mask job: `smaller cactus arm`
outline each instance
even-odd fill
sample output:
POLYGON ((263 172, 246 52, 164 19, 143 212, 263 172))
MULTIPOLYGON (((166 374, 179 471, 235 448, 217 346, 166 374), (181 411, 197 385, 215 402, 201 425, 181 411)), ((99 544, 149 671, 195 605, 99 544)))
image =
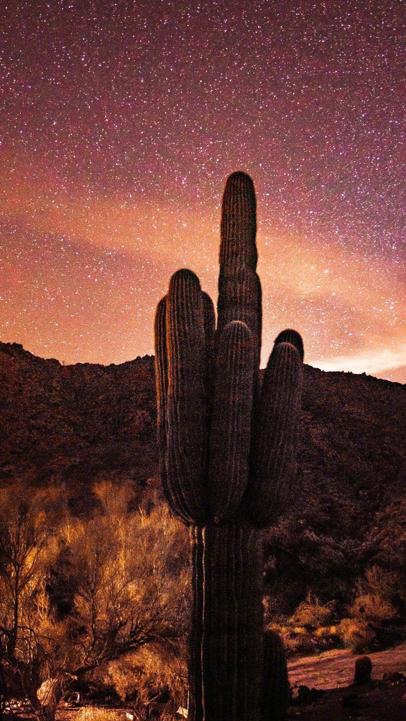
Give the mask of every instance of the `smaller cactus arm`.
POLYGON ((206 379, 206 354, 203 302, 199 279, 190 270, 180 270, 173 275, 170 282, 166 305, 168 373, 168 382, 166 456, 167 485, 170 504, 185 522, 199 524, 204 523, 207 509, 207 489, 204 480, 206 468, 206 439, 205 426, 207 418, 206 379))
POLYGON ((286 717, 290 698, 290 690, 287 665, 285 652, 282 640, 276 632, 270 630, 264 634, 263 645, 263 666, 262 689, 262 698, 261 721, 286 721, 286 717))
POLYGON ((218 343, 216 374, 209 449, 209 505, 212 519, 217 523, 230 519, 236 512, 246 489, 249 473, 250 432, 253 394, 254 362, 254 353, 252 335, 248 327, 240 321, 233 321, 223 330, 218 343))
POLYGON ((216 323, 214 305, 208 293, 202 292, 205 340, 205 356, 206 360, 205 377, 207 404, 206 429, 210 428, 210 421, 212 409, 215 365, 215 325, 216 323))
POLYGON ((212 372, 212 367, 214 359, 215 324, 215 313, 213 303, 210 297, 206 292, 202 292, 203 311, 205 342, 207 369, 206 367, 207 375, 207 383, 210 390, 210 383, 212 372))
POLYGON ((303 363, 304 360, 304 346, 302 338, 298 332, 292 329, 286 329, 281 331, 273 343, 276 345, 283 342, 287 342, 295 346, 303 363))
POLYGON ((283 341, 276 343, 266 368, 259 406, 254 423, 254 434, 251 458, 252 476, 247 495, 247 505, 249 518, 256 526, 263 527, 275 521, 279 513, 285 508, 289 498, 295 467, 298 416, 300 411, 303 371, 302 359, 297 344, 283 341))
POLYGON ((157 404, 158 438, 159 445, 166 444, 166 417, 168 384, 168 362, 166 344, 166 296, 160 300, 158 304, 155 317, 155 373, 157 404))

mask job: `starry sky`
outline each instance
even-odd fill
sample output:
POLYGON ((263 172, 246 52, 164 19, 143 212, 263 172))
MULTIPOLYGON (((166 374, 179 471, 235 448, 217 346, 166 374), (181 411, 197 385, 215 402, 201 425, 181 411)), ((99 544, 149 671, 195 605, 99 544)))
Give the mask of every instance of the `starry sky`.
POLYGON ((2 1, 0 13, 0 299, 0 340, 20 343, 37 355, 67 362, 119 363, 153 351, 152 326, 156 303, 166 290, 169 276, 178 267, 190 267, 199 274, 203 287, 216 297, 221 194, 228 173, 243 169, 252 175, 257 189, 259 270, 264 292, 263 363, 277 333, 285 326, 295 326, 304 336, 307 362, 324 369, 364 372, 404 382, 406 378, 406 326, 402 247, 404 198, 402 184, 404 113, 402 2, 384 0, 132 0, 25 0, 2 1))

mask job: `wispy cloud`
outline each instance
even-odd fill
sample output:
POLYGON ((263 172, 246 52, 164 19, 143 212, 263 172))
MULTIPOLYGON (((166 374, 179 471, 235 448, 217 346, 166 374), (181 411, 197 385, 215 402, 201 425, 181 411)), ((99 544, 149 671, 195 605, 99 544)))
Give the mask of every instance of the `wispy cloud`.
POLYGON ((382 348, 370 349, 357 353, 333 356, 327 359, 316 359, 312 361, 312 365, 325 371, 349 371, 355 373, 382 374, 386 371, 400 368, 405 364, 406 354, 406 344, 402 344, 394 350, 382 348))
MULTIPOLYGON (((66 324, 66 338, 72 336, 77 316, 62 313, 64 298, 67 305, 74 289, 74 302, 88 314, 89 328, 86 332, 86 317, 81 318, 81 340, 69 349, 67 341, 63 343, 63 357, 71 361, 94 357, 94 334, 98 329, 98 312, 100 316, 100 340, 97 359, 103 362, 117 361, 138 353, 152 352, 152 320, 155 303, 166 288, 169 274, 181 266, 191 266, 199 275, 206 290, 216 297, 219 232, 219 209, 192 201, 187 205, 178 203, 176 198, 159 202, 104 195, 78 188, 75 193, 62 191, 59 181, 50 175, 39 175, 29 183, 26 172, 22 167, 0 196, 0 209, 3 218, 20 225, 20 247, 33 241, 24 237, 24 226, 40 238, 48 234, 68 238, 86 258, 86 265, 96 267, 89 273, 71 262, 73 276, 57 289, 58 243, 54 243, 52 253, 43 258, 37 256, 35 273, 25 264, 20 268, 16 259, 13 280, 25 274, 24 282, 10 284, 16 288, 14 313, 17 336, 13 340, 25 341, 21 334, 26 325, 28 335, 39 321, 45 337, 48 308, 44 305, 38 281, 38 265, 42 263, 40 276, 45 285, 51 276, 59 298, 61 322, 66 324), (108 281, 105 275, 94 282, 100 262, 100 253, 107 249, 122 254, 115 267, 114 281, 108 286, 109 305, 103 303, 108 281), (117 322, 117 309, 124 305, 138 305, 131 318, 117 322), (103 337, 110 339, 104 349, 103 337), (134 336, 139 346, 134 350, 134 336)), ((264 318, 263 359, 265 363, 277 331, 288 326, 295 326, 304 336, 307 362, 325 370, 346 370, 354 372, 382 373, 405 364, 406 326, 400 324, 401 302, 404 293, 399 272, 386 258, 369 255, 355 247, 302 235, 276 233, 269 222, 260 224, 258 239, 260 257, 259 272, 263 284, 264 318)), ((62 354, 56 342, 53 355, 62 354)), ((58 337, 63 338, 63 327, 60 323, 58 337)), ((10 317, 6 323, 12 334, 10 317)))

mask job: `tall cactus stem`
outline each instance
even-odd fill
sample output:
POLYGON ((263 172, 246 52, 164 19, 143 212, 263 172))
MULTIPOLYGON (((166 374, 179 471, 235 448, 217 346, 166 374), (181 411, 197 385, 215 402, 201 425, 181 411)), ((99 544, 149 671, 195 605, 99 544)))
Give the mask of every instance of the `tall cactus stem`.
POLYGON ((251 178, 243 172, 235 172, 230 175, 227 180, 223 197, 222 206, 220 261, 220 266, 225 269, 231 274, 238 270, 242 265, 255 270, 257 265, 256 232, 256 200, 254 186, 251 178))

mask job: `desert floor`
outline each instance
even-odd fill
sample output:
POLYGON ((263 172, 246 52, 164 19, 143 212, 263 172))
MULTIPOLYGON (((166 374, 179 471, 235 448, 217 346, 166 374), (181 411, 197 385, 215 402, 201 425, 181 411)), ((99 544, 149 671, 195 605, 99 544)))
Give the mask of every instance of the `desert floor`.
MULTIPOLYGON (((406 687, 405 680, 382 681, 383 675, 397 673, 406 675, 406 642, 386 651, 369 654, 373 664, 373 682, 365 687, 356 688, 351 686, 354 670, 355 656, 348 651, 342 650, 329 651, 316 656, 300 657, 289 662, 289 678, 294 689, 302 685, 323 692, 313 700, 301 706, 294 705, 289 708, 288 719, 299 721, 349 721, 354 718, 360 721, 406 721, 406 687)), ((56 721, 74 721, 79 709, 59 708, 56 721)), ((132 709, 120 710, 123 720, 126 720, 126 712, 130 713, 132 709)))

